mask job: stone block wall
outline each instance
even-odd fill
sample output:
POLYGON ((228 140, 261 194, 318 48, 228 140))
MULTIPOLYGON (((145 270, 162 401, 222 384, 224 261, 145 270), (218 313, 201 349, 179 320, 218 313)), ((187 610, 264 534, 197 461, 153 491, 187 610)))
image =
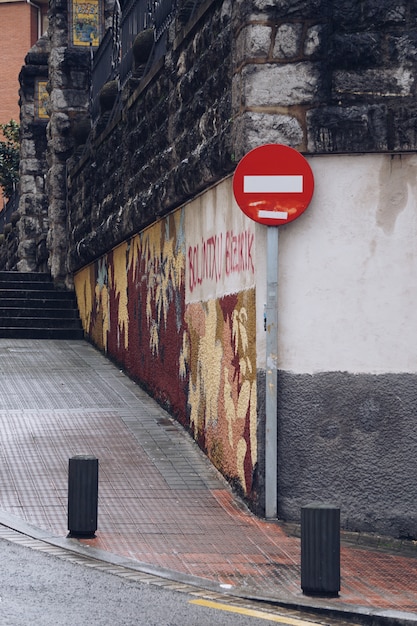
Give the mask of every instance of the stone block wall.
MULTIPOLYGON (((285 143, 307 154, 413 151, 417 143, 416 75, 417 39, 415 28, 417 9, 412 2, 404 0, 393 7, 386 1, 357 0, 329 2, 325 0, 299 0, 295 2, 259 0, 233 2, 206 0, 201 5, 196 18, 185 26, 175 20, 170 29, 166 55, 141 82, 132 80, 122 89, 123 111, 110 127, 100 120, 89 153, 82 160, 72 159, 69 165, 69 222, 61 224, 62 233, 68 228, 69 253, 66 271, 71 272, 230 173, 243 155, 253 147, 268 142, 285 143)), ((58 116, 65 128, 57 127, 56 134, 62 144, 67 133, 69 114, 63 111, 58 116)), ((56 169, 65 167, 63 158, 53 166, 53 180, 58 180, 56 169)), ((52 219, 52 231, 59 220, 55 215, 52 219)), ((62 147, 62 158, 69 152, 62 147)), ((56 256, 63 263, 61 251, 56 256)), ((52 120, 51 135, 56 126, 52 120)))
MULTIPOLYGON (((141 82, 131 79, 122 91, 123 112, 109 126, 103 116, 90 138, 90 148, 81 160, 77 148, 77 125, 86 120, 89 102, 89 51, 68 48, 68 6, 66 0, 53 0, 49 12, 49 38, 52 52, 49 57, 50 119, 48 130, 48 165, 41 170, 46 179, 50 218, 44 225, 48 241, 48 265, 56 282, 72 285, 72 271, 132 234, 233 171, 237 162, 249 149, 266 142, 283 142, 307 154, 414 151, 416 144, 417 111, 416 107, 417 7, 409 0, 395 2, 368 0, 295 0, 235 0, 204 0, 189 21, 183 20, 186 3, 179 3, 179 12, 168 33, 166 55, 141 82), (66 191, 67 170, 71 178, 66 191)), ((105 2, 106 26, 111 24, 112 1, 105 2)), ((27 246, 25 232, 21 233, 22 251, 27 246)))
POLYGON ((37 43, 27 54, 24 65, 20 73, 20 107, 21 111, 20 138, 21 142, 20 161, 20 191, 18 233, 18 242, 16 269, 23 271, 47 271, 48 255, 46 245, 47 232, 49 227, 48 214, 48 198, 46 193, 45 182, 47 166, 46 157, 47 145, 46 130, 47 120, 38 118, 37 85, 38 80, 46 81, 48 77, 48 62, 50 49, 48 37, 44 36, 37 43))
POLYGON ((76 144, 72 131, 75 120, 85 114, 88 109, 89 97, 89 87, 90 53, 89 49, 77 49, 69 47, 68 19, 69 9, 67 0, 54 0, 50 3, 49 14, 49 35, 51 43, 51 53, 49 59, 49 103, 48 150, 47 154, 48 168, 46 183, 49 203, 48 209, 49 223, 47 242, 49 254, 48 264, 53 278, 57 285, 71 286, 72 280, 66 264, 66 257, 68 244, 67 227, 67 204, 66 183, 67 161, 73 153, 76 144))
MULTIPOLYGON (((125 104, 121 115, 96 138, 87 154, 80 161, 72 159, 69 169, 68 199, 69 269, 73 271, 154 221, 232 171, 234 167, 230 131, 232 126, 231 91, 232 67, 231 2, 204 2, 200 9, 201 18, 194 27, 189 24, 185 33, 177 22, 173 24, 169 33, 169 46, 165 59, 154 67, 137 87, 137 81, 130 81, 123 89, 122 98, 125 104)), ((102 119, 97 126, 102 128, 102 119)))
POLYGON ((417 41, 416 28, 417 8, 415 3, 405 0, 393 4, 387 0, 339 0, 331 3, 326 0, 300 0, 295 2, 259 0, 251 3, 239 2, 240 7, 234 80, 234 106, 240 112, 236 132, 236 153, 243 155, 247 149, 269 141, 280 141, 309 153, 343 153, 393 151, 413 151, 416 147, 416 47, 417 41))

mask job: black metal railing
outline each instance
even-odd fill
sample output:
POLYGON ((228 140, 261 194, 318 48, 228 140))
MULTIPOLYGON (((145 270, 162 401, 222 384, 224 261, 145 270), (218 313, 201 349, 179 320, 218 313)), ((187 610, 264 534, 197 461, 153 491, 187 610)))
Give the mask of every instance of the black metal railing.
POLYGON ((13 195, 9 198, 2 211, 0 211, 0 233, 1 235, 4 231, 5 226, 11 222, 11 218, 13 214, 18 210, 19 200, 19 195, 16 190, 13 195))
POLYGON ((113 78, 112 74, 113 42, 114 37, 112 28, 109 28, 106 32, 93 58, 92 64, 91 85, 91 115, 93 120, 97 119, 100 113, 99 96, 101 90, 104 84, 113 78))
POLYGON ((118 78, 120 87, 125 84, 133 72, 133 46, 136 36, 142 31, 150 28, 154 28, 154 46, 145 71, 151 67, 166 51, 166 31, 177 13, 181 22, 185 23, 193 15, 202 0, 120 0, 121 4, 117 1, 115 7, 112 27, 108 29, 93 57, 92 64, 91 111, 93 122, 98 119, 100 112, 99 98, 101 89, 106 82, 118 78))
POLYGON ((133 61, 133 43, 135 38, 138 33, 152 26, 152 3, 147 0, 131 0, 123 7, 120 26, 121 32, 121 51, 120 74, 120 81, 123 85, 131 73, 133 61))
POLYGON ((182 0, 179 7, 178 14, 178 18, 181 23, 186 24, 194 15, 201 4, 203 0, 182 0))
POLYGON ((157 0, 153 2, 153 13, 155 28, 155 37, 158 41, 168 27, 175 15, 175 12, 177 8, 178 0, 157 0))

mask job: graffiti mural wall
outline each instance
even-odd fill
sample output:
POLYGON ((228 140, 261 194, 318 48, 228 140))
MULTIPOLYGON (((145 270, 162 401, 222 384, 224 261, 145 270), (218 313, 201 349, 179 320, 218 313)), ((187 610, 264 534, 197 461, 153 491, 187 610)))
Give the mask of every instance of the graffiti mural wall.
POLYGON ((256 344, 256 276, 255 225, 234 205, 230 178, 116 248, 75 275, 75 287, 84 328, 91 341, 122 367, 187 428, 218 469, 238 488, 250 497, 254 469, 257 461, 256 344))

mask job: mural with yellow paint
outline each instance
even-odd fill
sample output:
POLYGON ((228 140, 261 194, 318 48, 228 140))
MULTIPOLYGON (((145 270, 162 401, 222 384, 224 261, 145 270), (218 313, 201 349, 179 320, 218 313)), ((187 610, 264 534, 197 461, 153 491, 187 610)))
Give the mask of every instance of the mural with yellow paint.
MULTIPOLYGON (((91 341, 123 368, 188 429, 216 467, 239 489, 250 496, 257 458, 256 407, 256 299, 255 286, 247 288, 248 276, 242 290, 193 301, 186 297, 186 280, 189 280, 190 246, 187 236, 189 214, 195 207, 186 206, 117 247, 75 276, 75 287, 84 328, 91 341)), ((228 284, 233 285, 229 275, 235 270, 238 285, 238 270, 254 272, 252 256, 253 234, 246 228, 232 226, 216 242, 217 271, 228 275, 228 284), (222 252, 220 241, 226 246, 222 252)))
POLYGON ((190 365, 189 399, 190 415, 190 426, 195 437, 216 467, 230 480, 238 483, 246 494, 251 490, 253 473, 257 459, 256 414, 256 353, 254 340, 255 324, 255 289, 235 295, 227 296, 217 301, 188 305, 186 312, 189 344, 187 348, 190 365))

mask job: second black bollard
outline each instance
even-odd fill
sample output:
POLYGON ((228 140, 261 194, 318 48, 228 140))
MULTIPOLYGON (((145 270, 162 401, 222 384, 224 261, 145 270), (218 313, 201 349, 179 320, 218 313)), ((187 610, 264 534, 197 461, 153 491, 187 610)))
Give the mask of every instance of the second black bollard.
POLYGON ((68 528, 69 532, 68 537, 81 538, 93 538, 97 529, 98 497, 98 459, 92 456, 84 455, 78 455, 69 459, 68 500, 68 528))
POLYGON ((340 509, 330 504, 311 504, 301 508, 301 585, 303 592, 308 595, 337 596, 340 590, 340 509))

